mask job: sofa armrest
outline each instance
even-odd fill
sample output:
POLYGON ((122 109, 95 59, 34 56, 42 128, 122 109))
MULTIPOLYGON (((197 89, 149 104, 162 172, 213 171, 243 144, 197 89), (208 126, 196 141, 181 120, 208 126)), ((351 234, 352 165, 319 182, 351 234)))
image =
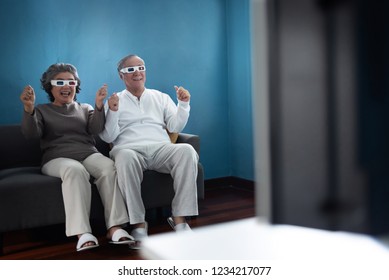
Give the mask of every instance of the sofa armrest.
POLYGON ((200 153, 200 138, 198 135, 183 133, 179 133, 177 140, 177 143, 187 143, 193 146, 193 147, 199 155, 200 153))

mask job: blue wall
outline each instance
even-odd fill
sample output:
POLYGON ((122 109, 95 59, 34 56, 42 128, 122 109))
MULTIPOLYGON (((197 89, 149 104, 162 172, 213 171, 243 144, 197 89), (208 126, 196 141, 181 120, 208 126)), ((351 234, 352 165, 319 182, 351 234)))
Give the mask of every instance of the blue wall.
POLYGON ((251 72, 250 27, 250 1, 229 0, 227 7, 227 44, 228 72, 229 108, 229 133, 231 157, 231 171, 233 176, 244 178, 252 180, 254 170, 253 147, 253 133, 251 89, 251 72))
POLYGON ((116 73, 116 64, 119 59, 130 53, 137 53, 145 59, 148 71, 147 87, 159 89, 174 96, 173 85, 182 85, 190 90, 192 97, 191 118, 184 132, 199 134, 201 138, 201 160, 204 165, 206 179, 229 176, 235 176, 251 180, 253 176, 253 158, 251 116, 249 12, 249 0, 172 0, 168 1, 152 0, 139 1, 127 0, 69 0, 65 2, 54 0, 1 0, 0 5, 0 18, 2 43, 0 57, 0 87, 2 98, 0 105, 0 124, 20 123, 22 108, 19 96, 24 86, 30 84, 36 89, 38 103, 48 102, 46 95, 39 87, 39 78, 49 65, 56 62, 66 62, 74 64, 78 69, 82 84, 82 90, 77 99, 82 102, 93 103, 96 90, 104 83, 108 83, 110 92, 123 90, 123 85, 116 73))

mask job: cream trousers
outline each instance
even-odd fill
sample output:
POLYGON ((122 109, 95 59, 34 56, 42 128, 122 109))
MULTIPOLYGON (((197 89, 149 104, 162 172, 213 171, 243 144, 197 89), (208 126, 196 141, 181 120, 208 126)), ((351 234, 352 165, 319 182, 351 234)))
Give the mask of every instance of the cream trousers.
POLYGON ((81 162, 67 158, 59 158, 51 160, 42 167, 42 173, 51 176, 57 177, 62 179, 62 190, 66 219, 66 236, 72 236, 88 232, 92 232, 89 220, 91 204, 91 193, 90 176, 93 177, 102 201, 104 208, 105 221, 107 229, 117 225, 121 225, 129 222, 128 217, 123 198, 120 191, 117 186, 117 179, 115 166, 112 160, 99 153, 94 153, 81 162))
POLYGON ((172 216, 191 216, 198 215, 197 192, 197 184, 198 162, 199 158, 197 153, 191 145, 187 144, 165 144, 141 146, 129 149, 113 149, 110 156, 114 159, 118 175, 118 184, 126 202, 131 224, 143 223, 145 220, 145 210, 141 194, 141 183, 143 179, 143 171, 148 170, 154 170, 162 173, 171 174, 174 181, 174 186, 175 195, 172 201, 172 216))

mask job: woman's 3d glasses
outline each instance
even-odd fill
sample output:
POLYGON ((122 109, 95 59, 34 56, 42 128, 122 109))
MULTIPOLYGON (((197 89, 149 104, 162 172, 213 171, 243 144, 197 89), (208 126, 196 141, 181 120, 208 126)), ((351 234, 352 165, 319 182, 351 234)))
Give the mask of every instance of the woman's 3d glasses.
POLYGON ((120 72, 123 73, 135 73, 133 72, 138 71, 142 72, 146 71, 146 67, 143 65, 139 66, 135 66, 127 67, 120 69, 120 72))
POLYGON ((77 86, 78 84, 77 80, 51 80, 51 85, 54 86, 77 86))

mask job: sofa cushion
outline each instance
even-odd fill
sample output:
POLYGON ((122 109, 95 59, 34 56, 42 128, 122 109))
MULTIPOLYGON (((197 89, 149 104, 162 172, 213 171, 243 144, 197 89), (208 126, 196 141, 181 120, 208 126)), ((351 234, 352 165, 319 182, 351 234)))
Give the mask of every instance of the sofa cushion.
POLYGON ((18 229, 29 228, 51 224, 63 223, 64 219, 64 208, 62 200, 61 184, 61 180, 58 178, 42 175, 40 171, 40 167, 20 167, 15 168, 0 170, 0 197, 5 198, 1 202, 1 209, 4 211, 0 211, 1 231, 8 231, 18 229), (13 213, 7 213, 6 208, 13 213))
MULTIPOLYGON (((44 175, 40 172, 40 167, 20 167, 0 170, 0 198, 2 198, 0 206, 0 232, 58 224, 65 223, 65 215, 60 178, 44 175), (11 215, 8 211, 12 211, 11 215)), ((104 215, 102 204, 96 187, 92 185, 92 201, 90 217, 94 220, 99 220, 103 219, 104 215)))

